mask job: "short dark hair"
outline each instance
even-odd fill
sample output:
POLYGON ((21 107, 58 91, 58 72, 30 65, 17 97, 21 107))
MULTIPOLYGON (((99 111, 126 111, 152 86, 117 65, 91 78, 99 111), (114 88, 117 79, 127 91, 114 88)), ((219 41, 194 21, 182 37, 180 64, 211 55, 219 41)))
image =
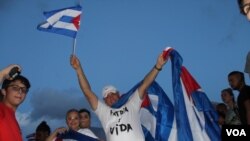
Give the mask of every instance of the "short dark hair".
POLYGON ((40 131, 44 132, 48 132, 49 135, 51 132, 50 128, 47 124, 46 121, 43 121, 37 126, 36 131, 36 132, 40 131))
POLYGON ((235 102, 234 93, 233 95, 233 90, 230 88, 226 88, 222 90, 221 93, 223 92, 227 92, 228 93, 232 96, 233 100, 233 102, 235 102))
POLYGON ((29 80, 25 77, 21 75, 19 75, 14 78, 15 79, 10 80, 6 79, 4 80, 2 85, 2 89, 4 89, 8 87, 10 83, 18 80, 22 82, 21 83, 25 85, 28 90, 31 86, 29 80))
POLYGON ((240 81, 245 82, 245 80, 244 73, 239 71, 233 71, 229 73, 228 76, 229 77, 233 75, 237 75, 240 79, 240 81))
POLYGON ((90 111, 84 108, 83 108, 79 110, 79 114, 80 113, 86 112, 89 116, 90 118, 91 116, 91 115, 90 111))

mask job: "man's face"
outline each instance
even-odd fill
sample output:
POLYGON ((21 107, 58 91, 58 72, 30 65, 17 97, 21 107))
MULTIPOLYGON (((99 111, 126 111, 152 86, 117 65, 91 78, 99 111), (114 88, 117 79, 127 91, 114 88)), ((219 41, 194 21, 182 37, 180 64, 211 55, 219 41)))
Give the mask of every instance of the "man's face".
POLYGON ((111 106, 119 100, 120 96, 118 92, 114 93, 112 92, 108 94, 106 98, 104 98, 105 103, 109 106, 111 107, 111 106))
POLYGON ((250 21, 250 0, 243 0, 243 8, 242 6, 244 13, 249 21, 250 21))
POLYGON ((87 112, 81 112, 80 115, 80 127, 83 128, 89 128, 90 126, 90 117, 87 112))
POLYGON ((232 75, 228 77, 228 80, 229 84, 233 90, 239 90, 240 84, 240 78, 236 75, 232 75))

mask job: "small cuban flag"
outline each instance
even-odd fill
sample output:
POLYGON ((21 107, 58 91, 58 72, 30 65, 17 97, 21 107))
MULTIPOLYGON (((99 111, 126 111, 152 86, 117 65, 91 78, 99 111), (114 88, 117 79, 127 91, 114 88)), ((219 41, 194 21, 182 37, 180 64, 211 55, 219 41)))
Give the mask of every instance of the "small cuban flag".
POLYGON ((82 12, 82 7, 79 5, 75 6, 51 11, 48 11, 43 13, 46 18, 46 21, 42 23, 37 26, 37 29, 41 31, 45 31, 55 33, 60 34, 74 38, 76 37, 78 29, 79 29, 80 25, 80 16, 82 12))

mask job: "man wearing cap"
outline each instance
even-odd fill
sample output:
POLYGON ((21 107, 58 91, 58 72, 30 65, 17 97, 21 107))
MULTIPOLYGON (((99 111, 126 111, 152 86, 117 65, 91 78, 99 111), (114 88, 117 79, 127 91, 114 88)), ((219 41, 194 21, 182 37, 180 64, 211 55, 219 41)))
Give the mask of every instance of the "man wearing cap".
POLYGON ((14 67, 18 67, 19 73, 21 70, 20 66, 16 65, 11 65, 0 71, 0 83, 3 81, 1 92, 1 93, 3 97, 2 101, 0 103, 0 141, 22 141, 22 136, 20 128, 15 116, 15 113, 18 107, 25 99, 30 86, 29 80, 23 76, 19 75, 14 76, 16 77, 11 77, 10 78, 9 73, 14 67))
POLYGON ((162 68, 168 59, 164 59, 162 52, 158 58, 156 64, 144 78, 141 84, 131 97, 126 104, 119 108, 112 108, 111 106, 119 100, 120 96, 119 92, 115 87, 111 85, 104 87, 103 92, 103 97, 105 104, 100 101, 91 89, 91 87, 85 75, 80 63, 79 59, 74 55, 71 56, 71 66, 75 69, 78 78, 79 84, 83 92, 91 107, 95 112, 100 120, 106 135, 107 141, 145 141, 144 134, 141 127, 140 117, 139 112, 141 104, 147 89, 155 79, 162 68))

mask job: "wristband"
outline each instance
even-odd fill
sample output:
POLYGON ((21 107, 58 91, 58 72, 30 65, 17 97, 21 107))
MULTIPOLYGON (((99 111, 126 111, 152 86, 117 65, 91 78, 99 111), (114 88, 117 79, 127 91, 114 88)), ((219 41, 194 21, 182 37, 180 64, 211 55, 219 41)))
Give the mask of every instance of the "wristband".
POLYGON ((163 68, 157 68, 156 64, 155 66, 154 64, 154 69, 158 70, 159 71, 163 70, 161 69, 163 68))

